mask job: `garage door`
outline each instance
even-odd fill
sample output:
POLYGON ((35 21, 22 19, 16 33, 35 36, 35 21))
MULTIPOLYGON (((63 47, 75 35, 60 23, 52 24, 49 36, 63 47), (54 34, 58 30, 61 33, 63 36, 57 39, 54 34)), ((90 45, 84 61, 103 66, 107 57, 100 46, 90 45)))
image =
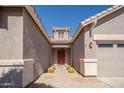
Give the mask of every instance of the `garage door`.
POLYGON ((116 44, 118 45, 114 44, 116 45, 110 44, 97 44, 96 52, 96 56, 98 60, 98 76, 124 76, 124 44, 116 44))

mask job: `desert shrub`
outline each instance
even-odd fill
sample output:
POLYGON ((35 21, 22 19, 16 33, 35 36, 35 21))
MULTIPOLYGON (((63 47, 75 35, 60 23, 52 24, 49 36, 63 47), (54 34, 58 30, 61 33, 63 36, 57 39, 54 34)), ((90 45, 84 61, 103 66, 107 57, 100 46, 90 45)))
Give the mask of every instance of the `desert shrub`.
POLYGON ((72 67, 69 65, 68 65, 66 66, 66 70, 68 70, 72 67))
POLYGON ((73 69, 72 67, 68 69, 69 74, 70 73, 74 73, 75 72, 74 67, 73 69))
POLYGON ((52 66, 53 69, 56 70, 55 66, 52 66))
POLYGON ((49 67, 48 70, 49 73, 54 73, 55 71, 56 70, 52 67, 49 67))

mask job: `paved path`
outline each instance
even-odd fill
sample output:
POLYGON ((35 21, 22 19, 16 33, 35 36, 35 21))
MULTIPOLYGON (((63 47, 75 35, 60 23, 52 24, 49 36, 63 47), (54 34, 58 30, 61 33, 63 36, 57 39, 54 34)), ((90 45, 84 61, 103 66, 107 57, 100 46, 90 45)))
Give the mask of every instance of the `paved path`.
POLYGON ((88 88, 93 87, 91 88, 106 87, 111 87, 105 83, 94 77, 85 77, 85 78, 76 72, 74 73, 68 73, 66 69, 66 66, 62 65, 57 65, 56 68, 57 69, 55 73, 45 73, 40 76, 38 80, 37 80, 30 86, 28 87, 41 88, 53 88, 51 87, 56 88, 81 88, 83 87, 88 88))
POLYGON ((112 87, 113 88, 124 88, 124 77, 99 77, 100 80, 106 83, 112 87))

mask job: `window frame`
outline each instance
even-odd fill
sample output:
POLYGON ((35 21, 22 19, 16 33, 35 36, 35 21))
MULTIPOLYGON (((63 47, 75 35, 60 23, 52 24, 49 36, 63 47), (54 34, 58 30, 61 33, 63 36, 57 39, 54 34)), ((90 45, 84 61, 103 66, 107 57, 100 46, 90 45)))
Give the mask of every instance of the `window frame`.
POLYGON ((117 44, 117 48, 124 48, 124 44, 117 44))
POLYGON ((113 44, 98 44, 98 48, 113 48, 113 44))

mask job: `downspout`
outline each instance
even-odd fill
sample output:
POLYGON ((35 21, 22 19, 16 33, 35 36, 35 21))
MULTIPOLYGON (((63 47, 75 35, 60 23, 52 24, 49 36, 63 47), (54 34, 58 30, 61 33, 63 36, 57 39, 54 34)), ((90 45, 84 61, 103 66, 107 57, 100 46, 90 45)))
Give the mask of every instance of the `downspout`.
POLYGON ((93 38, 92 33, 92 29, 96 26, 97 22, 97 20, 94 21, 90 24, 94 23, 93 24, 90 28, 90 41, 89 48, 92 48, 93 46, 93 42, 92 44, 93 40, 92 36, 93 38))
POLYGON ((93 26, 90 28, 92 29, 96 26, 97 22, 97 20, 95 20, 93 26))

